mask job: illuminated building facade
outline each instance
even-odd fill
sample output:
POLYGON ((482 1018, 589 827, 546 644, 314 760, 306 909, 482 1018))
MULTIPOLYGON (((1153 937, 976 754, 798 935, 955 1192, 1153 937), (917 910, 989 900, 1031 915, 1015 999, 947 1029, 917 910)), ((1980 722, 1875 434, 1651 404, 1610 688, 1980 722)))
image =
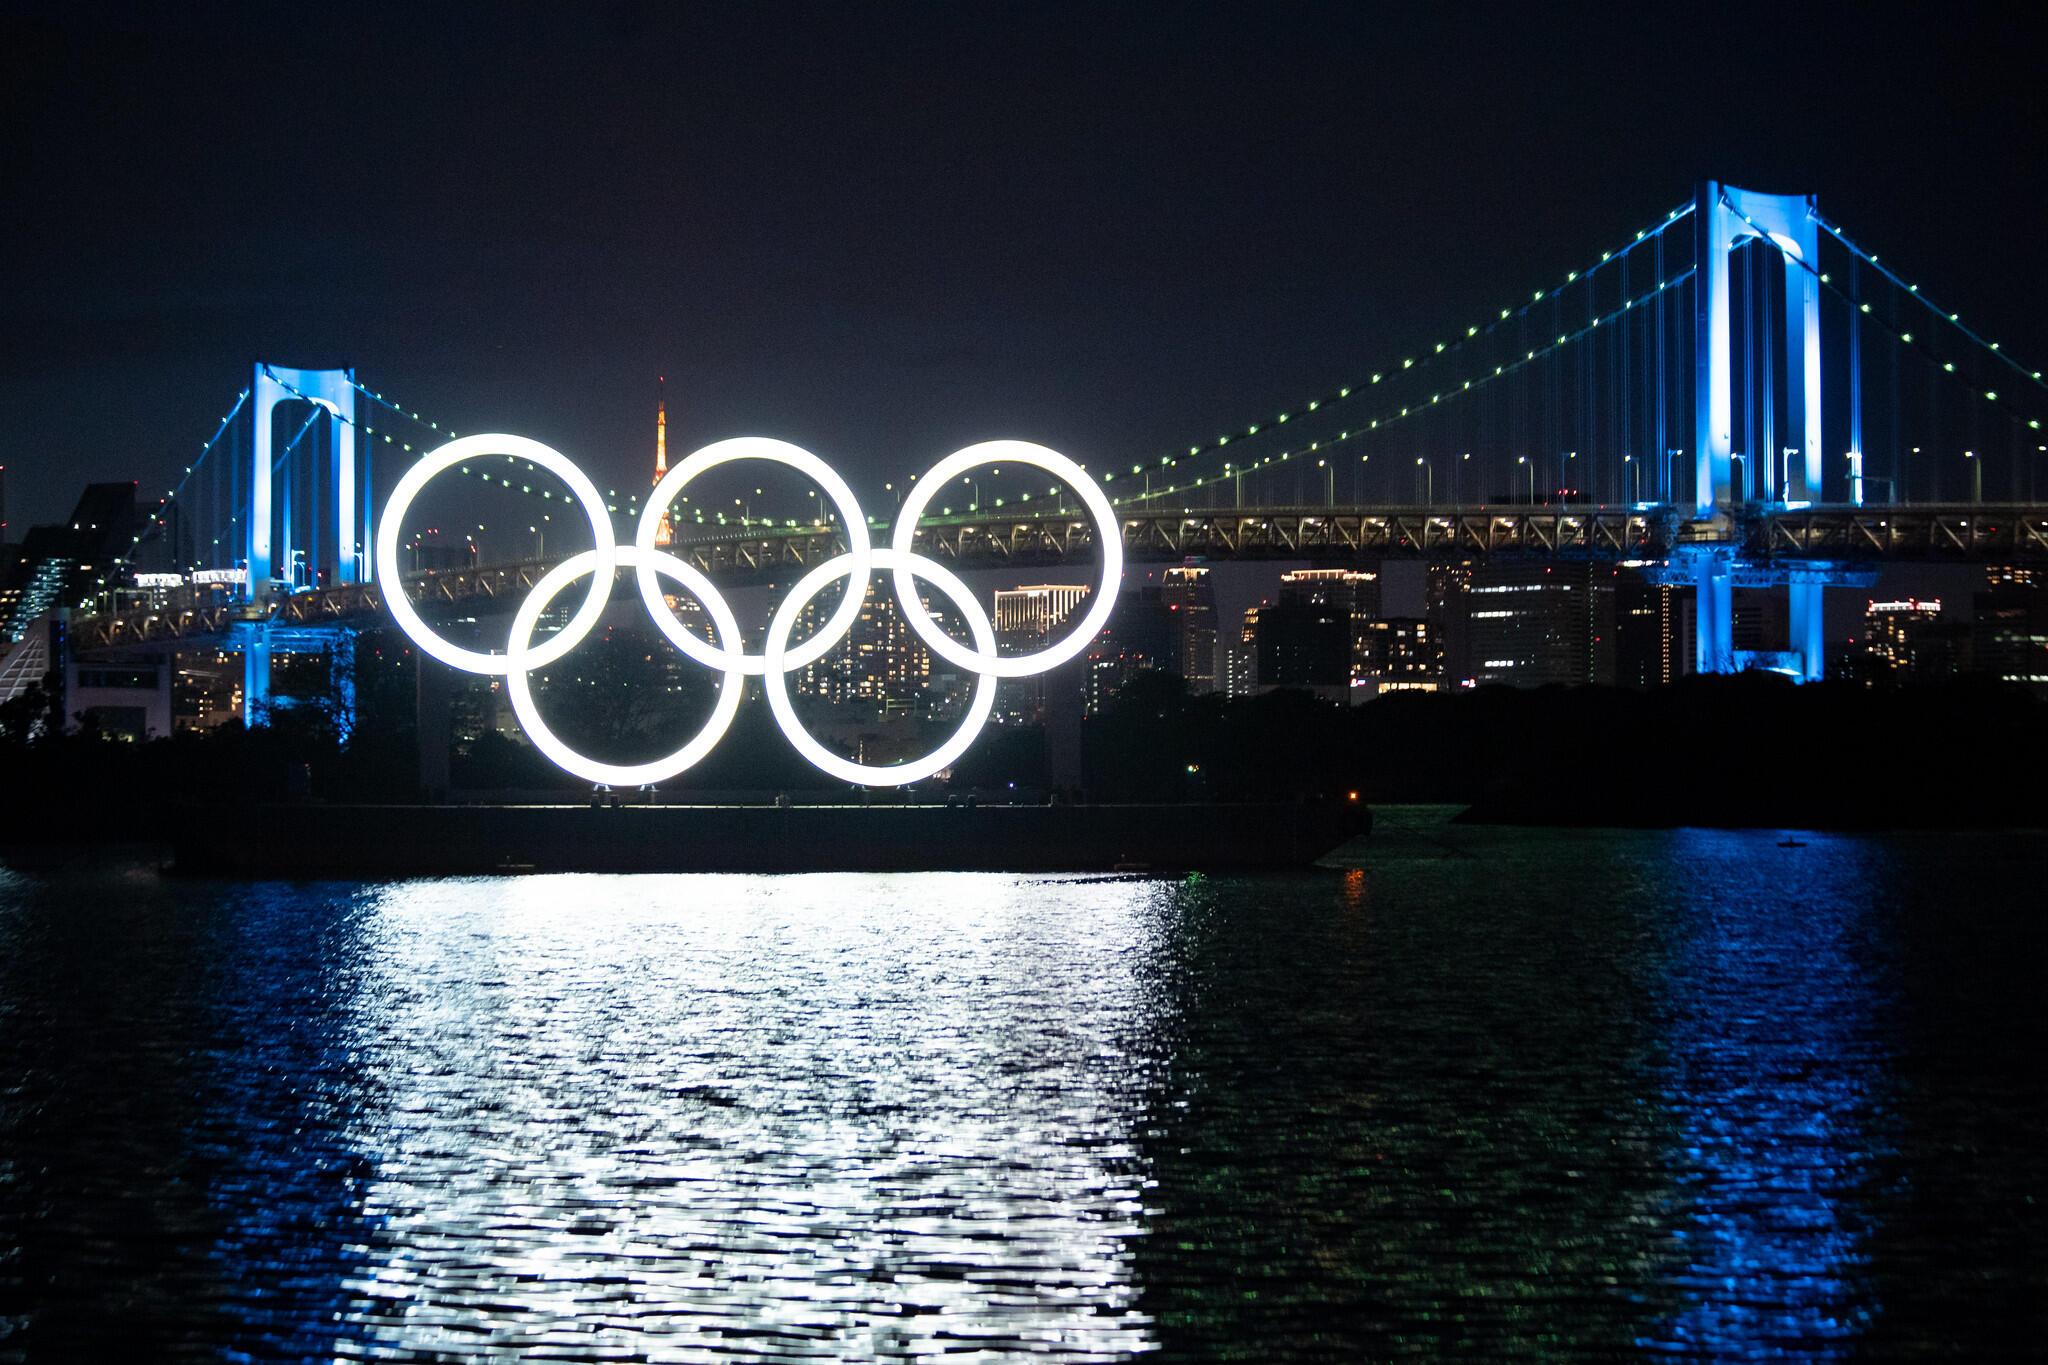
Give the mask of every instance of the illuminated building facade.
POLYGON ((1613 684, 1616 678, 1617 600, 1618 568, 1588 562, 1499 560, 1475 567, 1460 601, 1471 676, 1476 683, 1530 687, 1551 684, 1613 684))
POLYGON ((74 607, 96 592, 114 559, 127 549, 139 523, 132 481, 88 484, 65 523, 33 527, 0 564, 0 644, 18 641, 31 623, 56 607, 74 607))
POLYGON ((1647 582, 1638 574, 1625 570, 1617 582, 1616 612, 1617 618, 1616 682, 1619 686, 1642 689, 1665 685, 1693 672, 1696 658, 1692 586, 1647 582))
POLYGON ((1439 656, 1429 622, 1423 618, 1383 618, 1372 621, 1368 631, 1368 676, 1374 692, 1406 690, 1436 691, 1441 683, 1437 660, 1439 656))
MULTIPOLYGON (((997 591, 994 597, 994 620, 998 649, 1002 654, 1014 657, 1034 653, 1045 647, 1046 637, 1079 609, 1090 591, 1086 585, 1045 585, 997 591)), ((1044 722, 1049 687, 1053 673, 1040 673, 1021 678, 1005 678, 999 682, 994 714, 1000 723, 1026 725, 1044 722)))
POLYGON ((1867 681, 1901 680, 1925 670, 1920 656, 1927 642, 1927 637, 1940 618, 1942 607, 1940 599, 1904 599, 1867 602, 1862 642, 1862 659, 1867 681))
POLYGON ((1161 598, 1169 613, 1175 638, 1178 670, 1192 694, 1206 694, 1217 690, 1217 649, 1218 637, 1214 586, 1205 567, 1186 565, 1162 572, 1161 598))
POLYGON ((1258 685, 1256 643, 1258 618, 1261 607, 1246 608, 1238 628, 1224 643, 1221 662, 1223 691, 1230 698, 1256 696, 1258 685))
POLYGON ((1986 588, 1974 595, 1971 630, 1972 662, 1977 672, 2027 687, 2037 695, 2048 698, 2048 586, 2034 567, 1992 566, 1986 570, 1986 588))
MULTIPOLYGON (((794 692, 838 705, 861 704, 880 710, 909 710, 925 705, 934 679, 932 657, 897 608, 888 579, 869 577, 861 608, 844 639, 824 656, 794 674, 794 692)), ((792 639, 807 639, 825 624, 837 604, 814 598, 802 607, 792 639)))

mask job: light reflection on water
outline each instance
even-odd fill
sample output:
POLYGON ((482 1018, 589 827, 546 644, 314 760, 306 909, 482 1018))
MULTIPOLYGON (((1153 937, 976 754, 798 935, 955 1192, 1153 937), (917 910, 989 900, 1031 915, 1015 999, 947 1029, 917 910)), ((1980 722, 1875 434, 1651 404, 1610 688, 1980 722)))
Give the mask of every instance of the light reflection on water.
POLYGON ((1875 841, 1813 833, 1802 848, 1778 848, 1752 832, 1686 830, 1670 835, 1668 868, 1690 891, 1670 972, 1670 1106, 1683 1128, 1687 1304, 1659 1343, 1723 1356, 1763 1348, 1823 1355, 1869 1326, 1868 1251, 1856 1211, 1878 1166, 1894 1155, 1892 1045, 1900 1027, 1896 982, 1881 931, 1888 859, 1875 841), (1760 872, 1777 894, 1758 896, 1760 872))
POLYGON ((357 1145, 376 1154, 362 1214, 376 1229, 368 1274, 345 1288, 376 1306, 350 1315, 361 1345, 387 1340, 420 1350, 587 1348, 607 1337, 653 1350, 678 1331, 697 1348, 850 1359, 979 1348, 1110 1359, 1144 1342, 1124 1242, 1138 1232, 1141 1194, 1128 1124, 1143 1080, 1130 1046, 1152 1030, 1135 960, 1157 932, 1165 885, 955 877, 561 877, 399 885, 376 896, 359 923, 367 971, 353 1028, 385 1080, 374 1106, 356 1115, 357 1145))
POLYGON ((1176 882, 984 876, 562 877, 303 885, 165 881, 147 864, 0 871, 0 1359, 837 1360, 950 1357, 1209 1360, 1987 1357, 2048 1332, 2048 1247, 2039 846, 2027 835, 1778 838, 1755 832, 1472 831, 1393 811, 1348 872, 1176 882))

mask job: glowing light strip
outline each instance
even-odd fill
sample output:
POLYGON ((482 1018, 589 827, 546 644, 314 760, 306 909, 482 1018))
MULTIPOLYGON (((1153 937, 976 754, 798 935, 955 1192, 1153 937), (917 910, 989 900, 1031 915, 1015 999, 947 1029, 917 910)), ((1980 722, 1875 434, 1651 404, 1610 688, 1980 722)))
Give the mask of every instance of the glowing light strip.
POLYGON ((1504 378, 1596 332, 1665 292, 1679 286, 1696 273, 1690 267, 1608 313, 1601 315, 1574 331, 1560 334, 1555 341, 1526 352, 1524 358, 1496 367, 1492 374, 1464 382, 1459 388, 1432 395, 1427 403, 1415 403, 1389 415, 1368 420, 1367 426, 1343 430, 1337 436, 1312 442, 1308 446, 1285 450, 1245 465, 1242 469, 1229 469, 1188 483, 1111 500, 1114 506, 1127 507, 1187 492, 1190 488, 1211 486, 1263 470, 1270 465, 1288 462, 1297 455, 1315 454, 1412 417, 1416 417, 1466 393, 1478 391, 1494 380, 1504 378))
MULTIPOLYGON (((1836 226, 1816 212, 1813 216, 1816 224, 1862 260, 1961 333, 2028 381, 2048 389, 2048 382, 2041 371, 2032 371, 2003 352, 1998 343, 1990 343, 1959 320, 1959 314, 1944 311, 1919 291, 1918 285, 1909 285, 1893 271, 1879 263, 1877 256, 1866 251, 1850 239, 1836 226)), ((1823 275, 1823 284, 1828 282, 1823 275)))
MULTIPOLYGON (((1244 440, 1280 424, 1341 403, 1385 380, 1425 371, 1437 357, 1450 357, 1461 353, 1469 340, 1494 334, 1503 324, 1518 321, 1547 299, 1554 302, 1563 290, 1581 283, 1590 283, 1602 268, 1623 261, 1632 250, 1652 240, 1694 211, 1695 205, 1689 201, 1668 212, 1657 224, 1637 232, 1632 240, 1616 250, 1603 253, 1599 261, 1582 271, 1569 271, 1563 283, 1551 290, 1535 290, 1530 301, 1515 308, 1501 308, 1499 316, 1483 325, 1468 326, 1464 336, 1447 343, 1437 343, 1432 351, 1425 352, 1420 360, 1404 359, 1400 370, 1371 373, 1370 378, 1280 413, 1272 424, 1252 424, 1209 442, 1190 446, 1186 454, 1161 457, 1157 464, 1133 466, 1132 473, 1173 468, 1182 460, 1215 453, 1234 440, 1244 440)), ((1133 500, 1127 496, 1119 505, 1133 500)))

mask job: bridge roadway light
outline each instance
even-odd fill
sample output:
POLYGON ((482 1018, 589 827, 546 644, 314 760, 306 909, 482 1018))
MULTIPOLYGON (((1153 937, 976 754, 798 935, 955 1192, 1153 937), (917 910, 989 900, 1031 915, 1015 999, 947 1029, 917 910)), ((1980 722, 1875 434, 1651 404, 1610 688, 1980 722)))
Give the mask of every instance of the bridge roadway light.
POLYGON ((1973 452, 1965 450, 1964 459, 1969 462, 1972 490, 1972 504, 1981 504, 1981 480, 1982 462, 1973 452))
POLYGON ((1425 457, 1418 457, 1416 461, 1417 466, 1422 467, 1425 473, 1425 506, 1433 505, 1433 469, 1428 463, 1425 457))

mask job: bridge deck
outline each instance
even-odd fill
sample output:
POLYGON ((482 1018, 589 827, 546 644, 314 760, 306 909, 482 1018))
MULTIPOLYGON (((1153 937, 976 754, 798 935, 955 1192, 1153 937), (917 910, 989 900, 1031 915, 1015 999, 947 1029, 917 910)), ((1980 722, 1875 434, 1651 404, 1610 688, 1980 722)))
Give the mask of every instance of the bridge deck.
MULTIPOLYGON (((1665 562, 1699 550, 1723 549, 1740 562, 1795 565, 1801 561, 1926 561, 2048 560, 2048 504, 1984 504, 1897 506, 1746 506, 1710 520, 1693 520, 1680 508, 1584 506, 1300 507, 1126 510, 1120 516, 1125 554, 1133 562, 1318 560, 1565 554, 1665 562)), ((382 613, 382 587, 357 584, 282 596, 265 613, 243 603, 177 596, 161 607, 76 619, 70 628, 72 650, 89 653, 171 643, 225 642, 252 625, 316 633, 382 613)), ((931 518, 919 525, 916 550, 961 570, 1050 567, 1095 560, 1093 525, 1085 515, 1049 514, 931 518)), ((685 538, 672 552, 719 581, 740 584, 786 578, 845 551, 843 534, 834 526, 733 529, 685 538)), ((419 605, 475 606, 503 597, 508 611, 556 561, 532 561, 409 575, 404 590, 419 605)), ((886 543, 889 528, 875 527, 874 540, 886 543)))

